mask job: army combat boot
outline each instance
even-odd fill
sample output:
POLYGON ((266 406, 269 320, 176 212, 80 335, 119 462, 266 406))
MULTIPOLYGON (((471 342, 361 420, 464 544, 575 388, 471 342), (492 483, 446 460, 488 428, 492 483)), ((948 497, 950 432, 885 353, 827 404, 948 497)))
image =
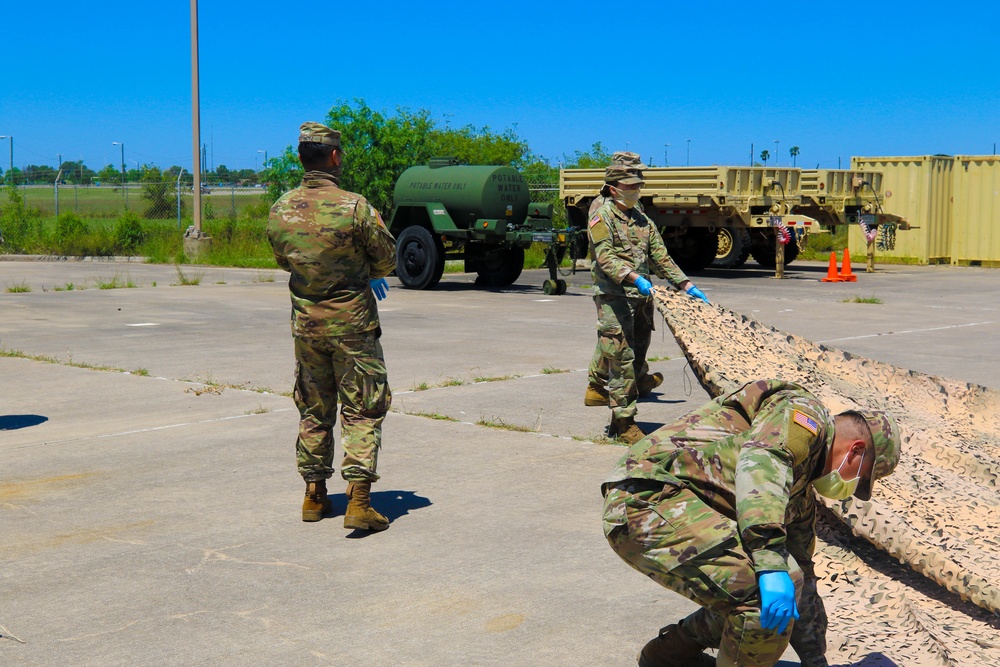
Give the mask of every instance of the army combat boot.
POLYGON ((610 403, 610 397, 607 389, 603 387, 596 387, 593 385, 588 385, 585 395, 584 406, 608 406, 610 403))
POLYGON ((324 514, 332 513, 332 503, 328 497, 325 480, 310 482, 306 482, 307 486, 302 506, 302 520, 309 522, 320 521, 324 514))
POLYGON ((684 632, 679 625, 673 624, 659 630, 658 636, 646 644, 637 657, 639 667, 693 667, 715 665, 715 660, 703 652, 708 647, 699 643, 684 632))
POLYGON ((648 396, 652 391, 663 383, 664 377, 662 373, 656 372, 651 374, 645 374, 637 380, 637 387, 639 396, 644 397, 648 396))
POLYGON ((344 527, 350 529, 357 529, 373 531, 381 531, 389 528, 389 522, 387 518, 376 511, 370 505, 370 496, 371 482, 350 482, 346 493, 349 500, 344 521, 344 527))
POLYGON ((619 438, 633 445, 647 435, 641 430, 632 417, 625 418, 613 419, 609 431, 609 436, 619 438))

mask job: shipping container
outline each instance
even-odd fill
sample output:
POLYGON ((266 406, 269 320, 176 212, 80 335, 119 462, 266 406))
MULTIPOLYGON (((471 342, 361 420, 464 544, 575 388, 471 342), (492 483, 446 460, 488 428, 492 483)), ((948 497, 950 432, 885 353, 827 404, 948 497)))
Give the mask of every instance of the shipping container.
POLYGON ((956 156, 954 170, 954 208, 952 226, 952 244, 951 255, 953 264, 992 266, 1000 266, 1000 193, 1000 156, 956 156))
MULTIPOLYGON (((950 262, 953 219, 954 158, 950 156, 914 156, 910 157, 852 157, 852 169, 858 171, 876 171, 882 173, 883 206, 888 211, 907 219, 912 229, 904 234, 895 235, 893 249, 876 248, 876 257, 895 257, 921 264, 950 262)), ((849 247, 852 254, 861 257, 867 252, 867 245, 860 227, 851 226, 849 236, 849 247)))

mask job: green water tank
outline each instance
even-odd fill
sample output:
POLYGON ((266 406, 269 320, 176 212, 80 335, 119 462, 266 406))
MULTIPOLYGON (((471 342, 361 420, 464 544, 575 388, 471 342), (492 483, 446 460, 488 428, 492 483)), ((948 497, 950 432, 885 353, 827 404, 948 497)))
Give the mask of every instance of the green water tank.
POLYGON ((527 182, 517 170, 508 166, 483 166, 453 165, 446 162, 432 161, 431 166, 420 166, 407 169, 399 178, 394 189, 394 203, 396 207, 423 206, 429 203, 438 203, 443 205, 458 228, 467 229, 478 220, 501 220, 514 224, 521 224, 526 218, 530 195, 527 182))

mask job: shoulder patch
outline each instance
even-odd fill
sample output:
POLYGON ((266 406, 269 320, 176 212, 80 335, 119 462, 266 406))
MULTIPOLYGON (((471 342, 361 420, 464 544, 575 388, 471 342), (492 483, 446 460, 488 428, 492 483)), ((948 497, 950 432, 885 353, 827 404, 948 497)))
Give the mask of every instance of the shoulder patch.
POLYGON ((590 221, 588 230, 591 241, 596 243, 597 242, 610 238, 611 234, 607 223, 605 223, 599 215, 595 215, 590 221))
POLYGON ((804 413, 795 409, 793 417, 794 422, 814 435, 818 435, 819 427, 816 421, 804 413))

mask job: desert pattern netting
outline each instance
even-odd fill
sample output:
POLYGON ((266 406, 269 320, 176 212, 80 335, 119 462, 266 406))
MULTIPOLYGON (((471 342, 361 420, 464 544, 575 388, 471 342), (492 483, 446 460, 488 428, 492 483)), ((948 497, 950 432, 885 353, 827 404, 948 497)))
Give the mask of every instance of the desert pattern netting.
POLYGON ((818 523, 817 570, 830 621, 827 656, 832 664, 867 665, 999 665, 1000 655, 1000 392, 985 387, 911 371, 823 346, 767 326, 747 316, 716 306, 708 306, 683 294, 657 288, 655 302, 703 387, 714 397, 732 390, 752 379, 774 377, 798 382, 822 399, 833 413, 860 407, 892 411, 897 418, 903 441, 902 458, 894 474, 877 483, 871 501, 826 501, 818 523))

